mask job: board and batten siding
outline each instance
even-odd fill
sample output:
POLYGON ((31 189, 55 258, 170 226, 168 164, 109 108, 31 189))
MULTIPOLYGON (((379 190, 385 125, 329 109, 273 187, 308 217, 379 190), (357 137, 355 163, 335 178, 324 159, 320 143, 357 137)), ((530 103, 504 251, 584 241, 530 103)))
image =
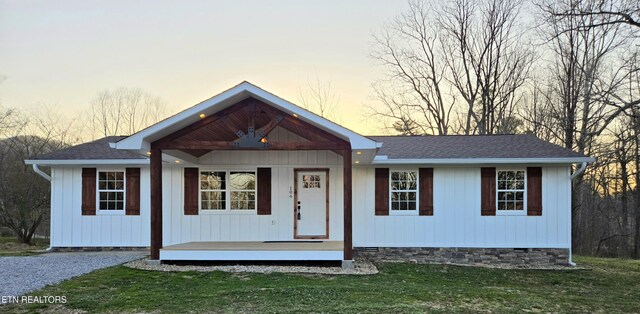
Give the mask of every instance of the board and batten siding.
MULTIPOLYGON (((101 213, 98 209, 95 215, 82 215, 81 205, 82 201, 82 168, 54 167, 52 171, 51 192, 51 221, 50 238, 52 247, 148 247, 150 232, 150 200, 148 196, 149 186, 149 168, 141 168, 140 188, 142 197, 140 199, 140 215, 124 215, 124 212, 114 213, 101 213)), ((100 170, 120 170, 124 171, 124 167, 96 167, 100 170)))
MULTIPOLYGON (((199 215, 183 215, 183 168, 163 168, 163 246, 196 241, 285 241, 294 240, 293 226, 294 222, 294 168, 329 168, 329 241, 341 241, 343 237, 343 198, 342 181, 343 173, 341 156, 330 151, 213 151, 199 158, 199 169, 214 170, 255 170, 259 167, 271 168, 271 178, 272 208, 271 215, 258 215, 254 212, 206 212, 200 211, 199 215), (170 186, 167 182, 173 182, 170 186)), ((278 127, 269 135, 269 141, 298 141, 302 139, 297 136, 278 127)))
POLYGON ((505 248, 570 248, 570 224, 571 192, 569 167, 565 166, 542 167, 542 216, 481 216, 480 181, 480 167, 434 168, 433 192, 434 196, 434 216, 375 216, 375 184, 373 167, 362 167, 354 168, 353 179, 353 243, 354 247, 428 247, 505 248))

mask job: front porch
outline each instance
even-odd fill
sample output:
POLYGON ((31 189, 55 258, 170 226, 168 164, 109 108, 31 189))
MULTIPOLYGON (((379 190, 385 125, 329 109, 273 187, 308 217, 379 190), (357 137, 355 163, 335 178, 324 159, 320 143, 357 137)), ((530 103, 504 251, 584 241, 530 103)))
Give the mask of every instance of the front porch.
POLYGON ((226 261, 232 260, 235 261, 315 261, 339 261, 344 259, 344 255, 343 251, 344 245, 343 241, 252 241, 230 242, 190 242, 167 246, 160 250, 160 260, 167 261, 165 260, 226 261))

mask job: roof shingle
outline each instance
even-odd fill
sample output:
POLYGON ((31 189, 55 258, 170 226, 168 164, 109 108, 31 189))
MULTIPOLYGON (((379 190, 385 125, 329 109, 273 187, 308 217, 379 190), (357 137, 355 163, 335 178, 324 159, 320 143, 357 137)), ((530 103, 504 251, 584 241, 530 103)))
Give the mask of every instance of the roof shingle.
POLYGON ((90 142, 81 144, 32 158, 34 160, 81 160, 104 159, 145 159, 146 157, 133 152, 122 150, 118 150, 110 147, 109 143, 113 143, 121 140, 125 136, 110 136, 90 142))
POLYGON ((449 135, 445 136, 368 136, 372 139, 383 144, 377 155, 386 155, 390 159, 438 159, 461 158, 543 158, 586 157, 584 155, 537 138, 533 135, 449 135))

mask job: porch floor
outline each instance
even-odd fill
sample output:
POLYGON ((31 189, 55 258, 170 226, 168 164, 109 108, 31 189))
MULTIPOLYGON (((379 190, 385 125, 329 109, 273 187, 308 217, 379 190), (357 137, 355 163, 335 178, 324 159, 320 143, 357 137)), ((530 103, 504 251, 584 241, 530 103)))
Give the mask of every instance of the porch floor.
POLYGON ((226 261, 233 260, 244 261, 263 260, 267 261, 280 260, 284 261, 325 260, 343 260, 343 241, 269 241, 265 242, 255 241, 243 241, 241 242, 190 242, 168 246, 160 249, 160 260, 197 260, 226 261))

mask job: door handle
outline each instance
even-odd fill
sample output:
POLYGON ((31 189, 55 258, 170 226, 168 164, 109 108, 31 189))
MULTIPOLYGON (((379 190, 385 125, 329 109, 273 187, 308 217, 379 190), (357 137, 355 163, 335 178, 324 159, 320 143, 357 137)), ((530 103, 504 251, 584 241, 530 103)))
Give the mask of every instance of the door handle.
POLYGON ((301 220, 301 215, 300 211, 301 207, 299 204, 297 207, 297 220, 301 220))

